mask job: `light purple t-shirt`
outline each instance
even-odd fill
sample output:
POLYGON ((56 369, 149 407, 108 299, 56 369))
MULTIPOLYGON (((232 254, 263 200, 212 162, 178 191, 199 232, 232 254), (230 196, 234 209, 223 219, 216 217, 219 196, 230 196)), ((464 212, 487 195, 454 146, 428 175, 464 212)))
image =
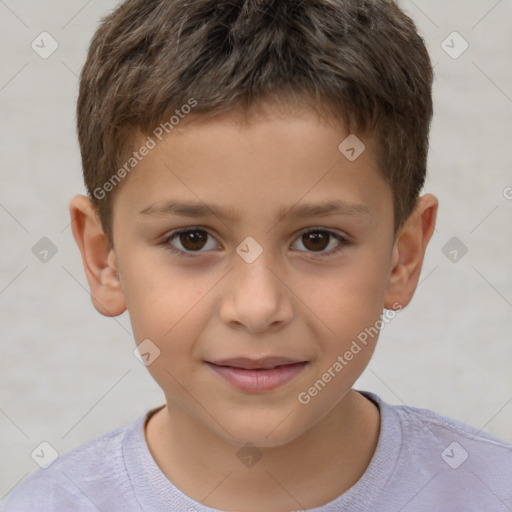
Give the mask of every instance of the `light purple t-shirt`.
MULTIPOLYGON (((308 512, 331 512, 338 511, 363 512, 512 512, 512 445, 475 428, 426 409, 386 404, 374 393, 358 391, 378 405, 381 415, 381 427, 376 450, 364 475, 347 491, 328 503, 308 512)), ((8 494, 0 508, 1 512, 195 512, 219 512, 188 497, 173 485, 160 470, 149 451, 144 434, 144 421, 157 407, 141 415, 136 421, 90 441, 57 458, 47 469, 39 469, 23 481, 8 494)), ((303 510, 296 503, 290 502, 290 509, 303 510)))

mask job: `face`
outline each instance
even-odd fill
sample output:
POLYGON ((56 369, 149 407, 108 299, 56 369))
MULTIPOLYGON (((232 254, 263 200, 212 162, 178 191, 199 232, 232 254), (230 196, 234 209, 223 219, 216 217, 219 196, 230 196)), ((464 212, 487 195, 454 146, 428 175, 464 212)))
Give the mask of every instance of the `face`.
POLYGON ((371 338, 348 360, 344 356, 365 329, 376 325, 383 311, 393 255, 393 211, 391 190, 377 172, 370 140, 360 157, 351 162, 337 147, 349 134, 342 125, 325 121, 309 109, 280 115, 274 109, 242 125, 234 113, 203 123, 193 123, 171 133, 136 166, 116 195, 113 208, 114 253, 122 290, 137 344, 149 339, 161 353, 146 367, 165 393, 168 407, 230 443, 240 446, 250 441, 257 446, 277 446, 293 440, 322 420, 343 398, 369 362, 377 337, 371 338), (324 208, 337 202, 339 208, 324 208))

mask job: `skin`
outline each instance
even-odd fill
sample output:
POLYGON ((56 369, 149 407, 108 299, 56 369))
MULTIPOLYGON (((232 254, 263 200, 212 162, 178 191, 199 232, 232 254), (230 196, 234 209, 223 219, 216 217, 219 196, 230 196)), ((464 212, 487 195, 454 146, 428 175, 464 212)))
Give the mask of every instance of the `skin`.
POLYGON ((430 193, 419 198, 412 214, 394 237, 392 191, 377 172, 371 139, 363 139, 367 149, 352 163, 337 148, 349 134, 340 121, 326 120, 307 107, 285 111, 266 104, 247 123, 235 111, 208 121, 183 122, 146 156, 116 190, 113 206, 113 249, 108 242, 87 197, 77 195, 70 203, 73 233, 81 253, 95 308, 105 316, 116 316, 128 308, 136 344, 150 338, 161 353, 147 368, 165 393, 166 403, 147 423, 145 433, 150 452, 164 474, 184 493, 203 504, 222 510, 279 512, 322 506, 350 488, 362 477, 376 449, 380 426, 379 408, 351 388, 371 359, 377 335, 307 404, 299 403, 298 394, 309 389, 365 329, 374 325, 385 309, 401 309, 409 303, 417 286, 425 251, 434 229, 438 205, 437 198, 430 193), (256 358, 274 355, 285 356, 308 362, 302 371, 282 387, 262 393, 241 392, 211 370, 204 361, 242 356, 256 358), (215 213, 200 218, 140 214, 143 209, 167 199, 192 200, 236 210, 238 219, 224 220, 215 213), (293 218, 293 205, 338 198, 370 207, 370 214, 293 218), (309 228, 329 230, 348 238, 341 250, 324 258, 322 254, 341 246, 333 235, 317 246, 303 232, 309 228), (210 233, 198 244, 179 237, 166 241, 173 229, 198 227, 210 233), (235 250, 250 235, 264 251, 249 264, 235 250), (252 468, 242 464, 236 453, 248 442, 261 458, 252 468), (171 253, 165 246, 195 252, 195 258, 171 253), (276 213, 283 206, 288 214, 280 219, 276 213))

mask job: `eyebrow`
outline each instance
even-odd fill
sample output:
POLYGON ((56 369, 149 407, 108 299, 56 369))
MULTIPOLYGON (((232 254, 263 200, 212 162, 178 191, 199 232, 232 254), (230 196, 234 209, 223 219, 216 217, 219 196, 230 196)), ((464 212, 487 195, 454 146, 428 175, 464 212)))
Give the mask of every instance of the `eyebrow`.
MULTIPOLYGON (((207 205, 201 202, 187 202, 172 200, 162 201, 149 206, 140 211, 140 214, 150 216, 164 217, 173 215, 193 218, 215 216, 228 220, 232 222, 239 218, 239 212, 232 208, 228 208, 216 205, 207 205)), ((295 206, 293 205, 280 207, 277 216, 279 220, 288 215, 294 218, 300 219, 314 217, 320 217, 336 215, 344 215, 363 218, 371 218, 373 212, 367 205, 360 203, 353 203, 339 200, 330 200, 319 203, 307 203, 295 206)))

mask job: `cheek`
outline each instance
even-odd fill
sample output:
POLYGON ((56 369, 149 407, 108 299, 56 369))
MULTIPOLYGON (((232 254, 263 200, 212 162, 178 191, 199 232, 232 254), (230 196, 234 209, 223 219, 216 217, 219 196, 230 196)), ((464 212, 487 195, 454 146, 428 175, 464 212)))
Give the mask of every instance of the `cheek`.
POLYGON ((363 329, 370 323, 374 323, 382 313, 388 276, 387 272, 386 261, 383 256, 368 250, 358 254, 350 264, 340 266, 339 270, 324 276, 321 280, 317 279, 317 283, 308 296, 319 316, 337 335, 342 333, 356 335, 358 330, 363 329))
POLYGON ((175 333, 183 331, 183 325, 190 327, 195 324, 189 320, 200 312, 202 303, 201 299, 208 292, 208 283, 174 269, 159 258, 153 256, 134 258, 124 262, 124 266, 121 270, 121 275, 130 276, 126 279, 122 279, 122 286, 136 341, 147 338, 159 340, 159 344, 165 344, 171 339, 176 337, 175 333))

